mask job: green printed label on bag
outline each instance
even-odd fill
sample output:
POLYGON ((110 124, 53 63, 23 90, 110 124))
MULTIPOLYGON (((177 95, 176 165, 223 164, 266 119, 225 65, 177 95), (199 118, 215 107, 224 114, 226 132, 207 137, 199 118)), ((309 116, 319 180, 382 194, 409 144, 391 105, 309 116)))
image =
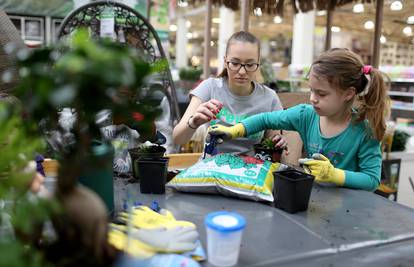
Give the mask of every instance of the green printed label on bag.
POLYGON ((224 179, 232 182, 253 185, 263 186, 266 178, 267 172, 270 168, 271 162, 266 161, 261 164, 250 163, 243 158, 230 154, 220 154, 214 157, 213 157, 185 170, 178 175, 177 178, 189 178, 189 179, 201 177, 213 177, 217 179, 224 179))

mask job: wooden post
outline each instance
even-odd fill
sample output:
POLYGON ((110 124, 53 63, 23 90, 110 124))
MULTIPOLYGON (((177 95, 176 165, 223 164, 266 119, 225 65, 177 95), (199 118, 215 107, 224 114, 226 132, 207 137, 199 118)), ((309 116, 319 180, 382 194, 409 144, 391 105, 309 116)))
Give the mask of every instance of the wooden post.
POLYGON ((150 20, 150 15, 152 2, 151 0, 147 0, 146 3, 146 17, 149 22, 150 20))
POLYGON ((206 0, 206 15, 205 19, 204 38, 204 51, 203 72, 203 79, 207 79, 210 75, 210 52, 211 32, 211 26, 212 8, 212 4, 211 0, 206 0))
POLYGON ((332 31, 331 31, 333 16, 334 10, 329 7, 328 6, 326 17, 327 15, 326 22, 326 32, 325 47, 325 51, 329 50, 331 47, 332 31))
POLYGON ((249 0, 241 0, 241 31, 248 31, 249 25, 249 11, 250 13, 249 6, 249 0))
POLYGON ((376 6, 375 27, 374 40, 373 49, 373 53, 371 61, 371 65, 377 69, 379 65, 379 61, 380 43, 381 34, 382 30, 383 12, 384 1, 382 0, 377 0, 376 2, 376 6))

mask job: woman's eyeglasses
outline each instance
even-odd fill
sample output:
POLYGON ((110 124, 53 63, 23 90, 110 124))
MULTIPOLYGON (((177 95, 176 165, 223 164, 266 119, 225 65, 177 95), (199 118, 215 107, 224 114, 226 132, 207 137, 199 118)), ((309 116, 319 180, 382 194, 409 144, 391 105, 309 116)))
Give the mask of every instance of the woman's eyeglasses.
POLYGON ((253 72, 257 70, 260 64, 256 63, 247 63, 243 64, 239 62, 228 61, 226 62, 228 67, 231 71, 236 71, 238 72, 243 66, 246 72, 253 72))

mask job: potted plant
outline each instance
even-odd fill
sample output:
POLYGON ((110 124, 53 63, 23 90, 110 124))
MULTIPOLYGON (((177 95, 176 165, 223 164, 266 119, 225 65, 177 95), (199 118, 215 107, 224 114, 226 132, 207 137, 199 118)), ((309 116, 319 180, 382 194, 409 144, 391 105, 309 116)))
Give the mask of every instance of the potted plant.
MULTIPOLYGON (((123 122, 133 128, 138 129, 141 135, 148 136, 147 132, 152 130, 152 122, 160 112, 149 99, 148 94, 143 88, 144 78, 151 73, 151 66, 139 59, 139 55, 136 50, 105 40, 98 43, 90 40, 87 30, 80 30, 72 37, 70 46, 62 44, 56 47, 43 48, 19 57, 22 79, 17 95, 22 100, 26 117, 33 121, 45 121, 44 128, 53 129, 57 136, 54 140, 60 167, 58 175, 58 190, 66 191, 73 187, 79 180, 93 189, 103 198, 109 210, 113 209, 112 159, 113 155, 113 149, 108 141, 104 139, 96 120, 97 113, 105 109, 111 110, 114 118, 123 118, 123 122), (70 132, 66 132, 59 124, 59 116, 58 111, 65 107, 69 107, 76 111, 76 119, 70 132)), ((155 66, 155 70, 159 70, 160 66, 155 66)))
POLYGON ((392 152, 397 151, 404 151, 406 146, 407 141, 410 137, 410 136, 407 132, 398 130, 395 130, 393 137, 391 149, 392 152))
POLYGON ((166 149, 162 146, 158 144, 152 143, 148 141, 144 143, 139 145, 135 148, 132 148, 127 151, 130 153, 132 159, 138 159, 142 157, 149 158, 153 158, 155 159, 163 157, 166 151, 166 149))
POLYGON ((275 142, 273 142, 271 138, 264 138, 260 144, 256 144, 254 145, 254 149, 255 157, 259 159, 266 160, 274 162, 280 162, 281 156, 283 152, 283 149, 276 149, 275 146, 275 142))
POLYGON ((181 68, 179 71, 180 84, 184 89, 191 90, 194 84, 198 81, 199 81, 202 73, 202 69, 196 68, 181 68))
MULTIPOLYGON (((152 130, 153 120, 159 113, 157 106, 148 97, 149 93, 144 84, 144 78, 153 71, 158 71, 165 66, 165 62, 151 66, 141 60, 137 51, 109 40, 93 41, 86 30, 79 30, 71 38, 70 44, 65 44, 33 50, 25 50, 17 52, 21 82, 14 94, 22 101, 22 110, 25 119, 24 123, 27 135, 32 136, 39 136, 39 120, 46 133, 49 144, 53 144, 55 156, 59 162, 57 185, 54 198, 63 210, 63 215, 52 218, 57 235, 57 240, 49 258, 54 262, 70 262, 77 261, 78 267, 96 261, 95 266, 108 266, 112 262, 106 258, 109 254, 106 241, 107 217, 106 209, 111 210, 113 206, 112 148, 109 142, 105 140, 99 127, 96 123, 96 114, 103 109, 109 109, 115 118, 122 118, 123 122, 136 129, 144 136, 149 136, 152 130), (59 113, 65 106, 75 110, 75 120, 69 132, 59 124, 59 113), (79 180, 89 184, 105 202, 106 208, 94 193, 78 184, 79 180)), ((30 209, 32 218, 37 218, 37 213, 30 209)))
POLYGON ((33 159, 38 152, 44 151, 45 145, 39 137, 30 133, 31 123, 22 120, 19 108, 18 103, 6 104, 0 102, 0 146, 2 155, 0 158, 0 266, 16 267, 25 266, 37 267, 50 265, 46 258, 43 246, 49 243, 47 236, 42 235, 43 224, 54 216, 61 214, 61 209, 57 202, 52 199, 42 198, 36 198, 30 188, 34 191, 34 168, 27 170, 28 162, 33 159))
POLYGON ((163 146, 149 142, 147 141, 136 148, 130 149, 129 152, 131 156, 133 167, 133 173, 135 178, 140 180, 140 187, 141 193, 150 193, 161 194, 165 193, 165 187, 168 171, 168 158, 163 157, 166 150, 163 146))

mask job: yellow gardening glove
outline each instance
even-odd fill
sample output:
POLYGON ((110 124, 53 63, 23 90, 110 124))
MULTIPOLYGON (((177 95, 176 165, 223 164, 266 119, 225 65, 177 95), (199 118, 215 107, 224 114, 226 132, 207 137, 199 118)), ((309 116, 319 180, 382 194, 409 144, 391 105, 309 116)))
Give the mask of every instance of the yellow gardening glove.
POLYGON ((308 168, 309 172, 315 177, 315 181, 329 183, 333 183, 339 186, 343 186, 345 182, 345 172, 342 170, 334 167, 330 162, 328 158, 321 154, 316 153, 312 155, 312 159, 304 158, 306 159, 299 159, 300 164, 304 165, 305 169, 308 168))
MULTIPOLYGON (((130 241, 124 239, 126 245, 129 241, 129 248, 125 251, 129 251, 134 249, 133 253, 138 253, 138 249, 140 254, 148 253, 152 251, 154 252, 175 253, 181 253, 194 250, 196 247, 196 242, 198 239, 198 233, 195 228, 178 226, 171 228, 166 228, 162 227, 149 229, 131 227, 130 231, 128 231, 128 227, 123 225, 111 224, 111 232, 118 233, 115 231, 120 231, 125 234, 128 233, 130 241)), ((124 244, 124 249, 126 248, 124 244)))
POLYGON ((209 132, 208 130, 209 135, 218 137, 220 143, 223 141, 225 141, 245 136, 246 131, 244 125, 240 123, 238 123, 233 126, 229 127, 218 124, 209 127, 209 132))
POLYGON ((156 251, 148 245, 139 240, 132 238, 128 238, 127 233, 115 227, 111 227, 110 231, 108 233, 108 242, 118 249, 130 254, 141 259, 149 258, 155 255, 156 251))
MULTIPOLYGON (((173 228, 178 226, 187 227, 194 229, 197 227, 193 223, 186 221, 177 221, 172 214, 172 213, 165 209, 161 210, 163 214, 154 211, 148 207, 144 206, 138 206, 133 209, 131 213, 132 226, 139 228, 144 228, 148 229, 164 227, 167 228, 173 228)), ((120 219, 127 223, 129 217, 129 213, 120 213, 120 219)))

